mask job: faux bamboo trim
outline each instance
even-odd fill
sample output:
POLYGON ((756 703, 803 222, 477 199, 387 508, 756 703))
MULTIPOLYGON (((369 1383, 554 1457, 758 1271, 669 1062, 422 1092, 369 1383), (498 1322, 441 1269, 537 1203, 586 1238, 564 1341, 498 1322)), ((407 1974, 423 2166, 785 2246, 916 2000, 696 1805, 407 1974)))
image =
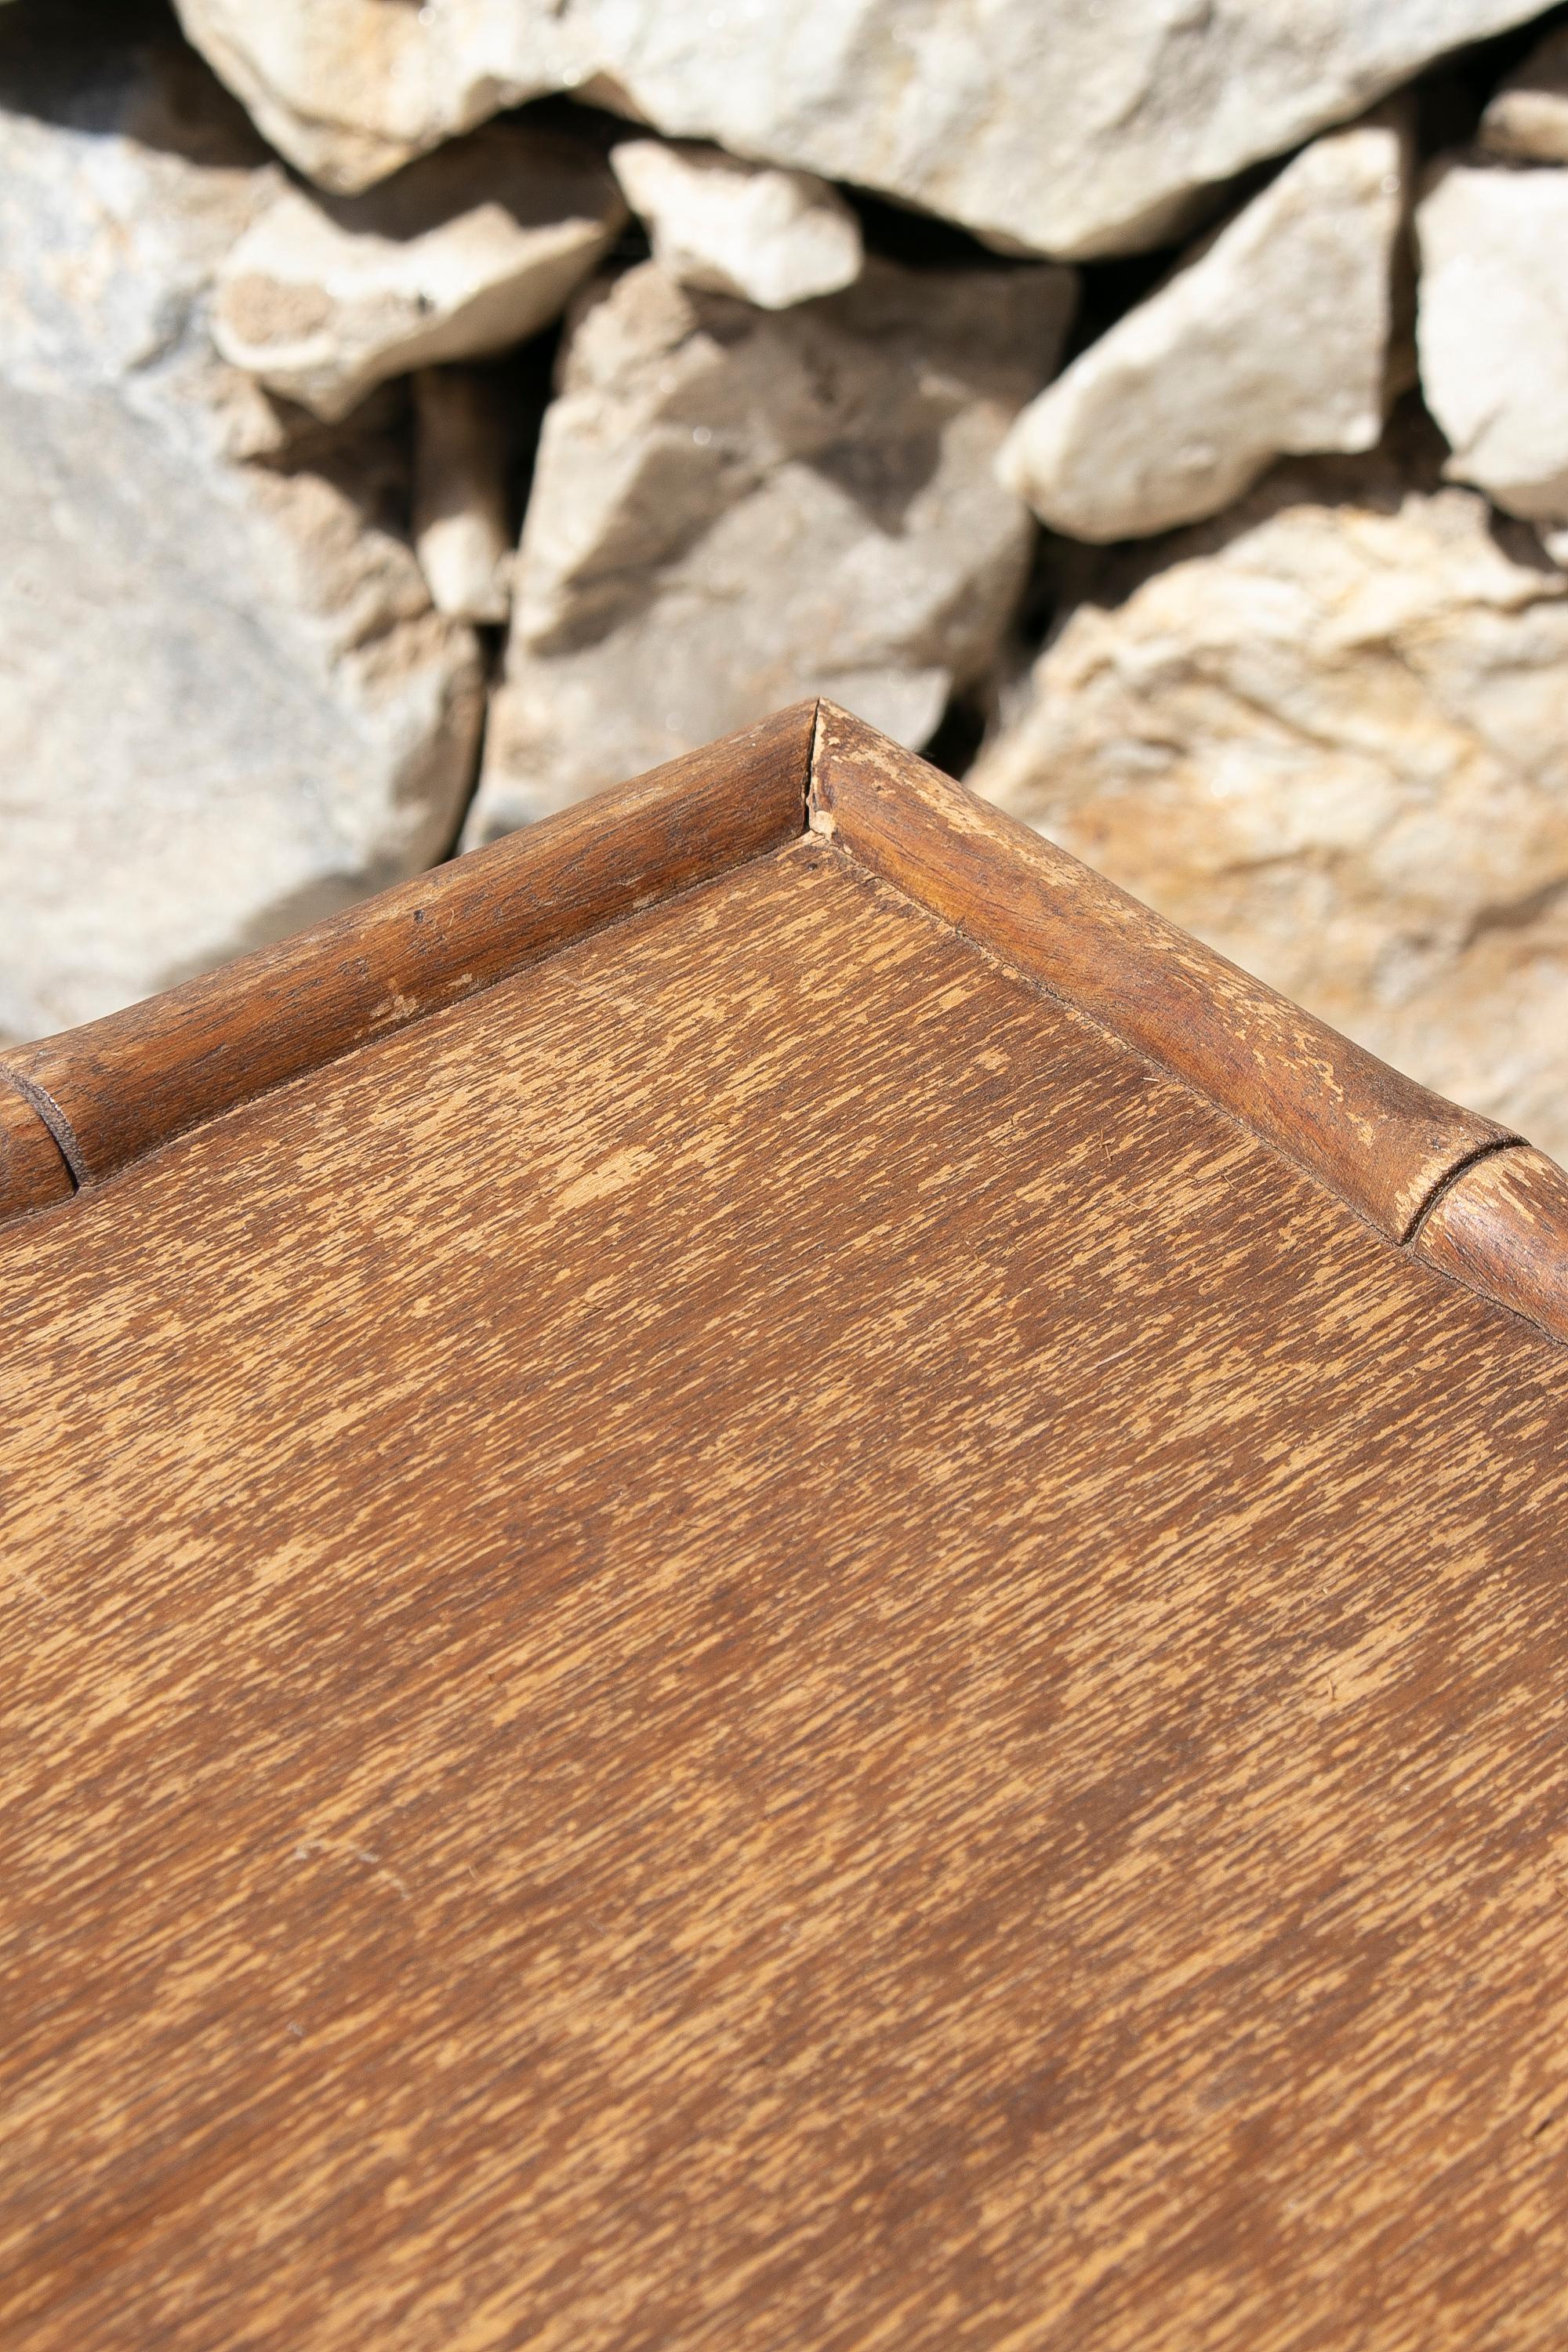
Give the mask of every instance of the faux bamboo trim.
POLYGON ((814 760, 812 802, 815 819, 864 863, 1233 1114, 1400 1243, 1408 1237, 1429 1195, 1449 1172, 1480 1149, 1510 1139, 1508 1129, 1431 1094, 1156 914, 1059 848, 829 704, 821 706, 814 760))
MULTIPOLYGON (((69 1197, 75 1188, 73 1178, 59 1146, 38 1108, 15 1079, 0 1084, 0 1222, 69 1197)), ((0 1069, 0 1081, 8 1075, 0 1069)))
POLYGON ((533 963, 574 939, 795 838, 807 822, 869 869, 1204 1095, 1298 1164, 1414 1255, 1568 1341, 1568 1175, 1511 1132, 1417 1086, 1069 856, 831 703, 805 702, 484 850, 422 876, 282 942, 100 1021, 11 1052, 0 1071, 0 1221, 64 1200, 202 1122, 533 963))
POLYGON ((810 823, 871 870, 1200 1092, 1290 1159, 1396 1243, 1528 1318, 1556 1338, 1568 1338, 1568 1177, 1502 1126, 1448 1102, 1399 1073, 1145 907, 1076 859, 828 702, 821 704, 813 754, 810 823))
MULTIPOLYGON (((2 1066, 24 1094, 45 1097, 61 1124, 55 1139, 83 1185, 92 1185, 186 1130, 422 1016, 466 997, 603 925, 773 848, 802 833, 816 705, 806 701, 506 839, 413 879, 295 936, 100 1020, 12 1051, 2 1066)), ((16 1208, 39 1205, 43 1196, 16 1197, 16 1208)))
POLYGON ((1441 1194, 1421 1223, 1411 1245, 1423 1261, 1525 1317, 1559 1341, 1568 1343, 1568 1173, 1532 1146, 1520 1145, 1489 1155, 1467 1169, 1441 1194))

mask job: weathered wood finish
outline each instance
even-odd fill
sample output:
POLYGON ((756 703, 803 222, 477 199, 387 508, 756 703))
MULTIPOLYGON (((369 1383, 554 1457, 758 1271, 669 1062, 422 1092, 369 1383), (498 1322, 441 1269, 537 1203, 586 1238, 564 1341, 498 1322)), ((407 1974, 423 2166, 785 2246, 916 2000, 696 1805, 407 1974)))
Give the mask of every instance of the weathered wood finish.
POLYGON ((585 931, 772 847, 802 831, 815 707, 806 702, 462 860, 392 889, 310 929, 106 1018, 10 1052, 5 1064, 46 1098, 83 1183, 96 1181, 186 1129, 375 1037, 483 988, 585 931))
POLYGON ((1419 1230, 1414 1246, 1424 1260, 1531 1320, 1557 1340, 1568 1342, 1568 1173, 1532 1147, 1517 1147, 1489 1156, 1464 1171, 1438 1199, 1419 1230))
POLYGON ((813 786, 815 820, 864 863, 1243 1120, 1398 1241, 1405 1240, 1435 1190, 1461 1162, 1510 1131, 1428 1092, 1146 908, 1079 861, 829 703, 820 705, 813 786))
MULTIPOLYGON (((1277 1145, 1396 1240, 1406 1241, 1465 1163, 1519 1138, 1415 1085, 1081 866, 830 704, 805 703, 523 835, 434 872, 285 942, 96 1024, 13 1052, 8 1070, 58 1144, 55 1154, 15 1108, 16 1150, 0 1132, 0 1222, 96 1181, 189 1129, 367 1041, 483 988, 601 924, 773 846, 800 831, 810 782, 815 824, 934 913, 1082 1010, 1277 1145)), ((1510 1272, 1477 1275, 1479 1286, 1560 1338, 1558 1296, 1568 1276, 1568 1218, 1552 1244, 1539 1184, 1528 1253, 1504 1250, 1510 1272)), ((1482 1263, 1470 1245, 1444 1261, 1449 1272, 1482 1263)))
POLYGON ((0 1652, 0 2261, 6 2352, 1556 2352, 1568 2332, 1568 1948, 1561 1922, 1568 1859, 1568 1356, 1400 1251, 1244 1129, 820 841, 805 839, 247 1105, 11 1234, 0 1307, 0 1439, 8 1517, 0 1652))
POLYGON ((75 1186, 60 1150, 39 1115, 22 1092, 0 1072, 0 1222, 68 1197, 75 1186))

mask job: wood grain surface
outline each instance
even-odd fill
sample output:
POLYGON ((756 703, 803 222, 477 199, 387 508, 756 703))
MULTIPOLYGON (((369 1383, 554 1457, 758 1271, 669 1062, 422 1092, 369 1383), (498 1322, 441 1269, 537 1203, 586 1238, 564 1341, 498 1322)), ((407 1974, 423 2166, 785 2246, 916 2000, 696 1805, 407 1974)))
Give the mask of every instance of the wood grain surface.
POLYGON ((40 1096, 81 1182, 94 1182, 179 1133, 376 1036, 494 982, 579 934, 773 846, 802 830, 816 705, 807 701, 517 835, 391 889, 307 930, 105 1018, 7 1053, 4 1064, 40 1096))
POLYGON ((0 1222, 68 1197, 74 1189, 72 1177, 58 1146, 39 1115, 19 1088, 0 1072, 0 1222))
POLYGON ((1394 2352, 1560 2346, 1568 2331, 1568 1357, 1390 1244, 1278 1153, 822 842, 806 837, 236 1110, 12 1234, 0 1303, 0 1447, 8 1485, 0 1729, 0 2253, 8 2352, 763 2351, 1049 2347, 1049 2352, 1394 2352))
POLYGON ((1426 1262, 1531 1319, 1558 1341, 1568 1341, 1568 1173, 1537 1150, 1520 1146, 1490 1155, 1462 1172, 1436 1202, 1418 1232, 1414 1247, 1426 1262))
POLYGON ((821 703, 813 774, 814 819, 857 857, 1228 1109, 1396 1239, 1406 1238, 1436 1189, 1468 1158, 1508 1137, 1509 1129, 1430 1093, 1119 889, 1103 877, 828 702, 821 703))
MULTIPOLYGON (((15 1051, 0 1073, 38 1114, 56 1152, 13 1105, 0 1131, 0 1223, 93 1182, 210 1118, 482 988, 587 931, 797 835, 805 817, 888 880, 1237 1116, 1396 1239, 1411 1240, 1429 1210, 1469 1163, 1523 1139, 1417 1086, 833 704, 806 702, 491 848, 452 863, 285 941, 99 1022, 15 1051)), ((1535 1181, 1526 1238, 1424 1254, 1562 1339, 1562 1295, 1568 1286, 1568 1211, 1547 1218, 1548 1188, 1535 1181)))

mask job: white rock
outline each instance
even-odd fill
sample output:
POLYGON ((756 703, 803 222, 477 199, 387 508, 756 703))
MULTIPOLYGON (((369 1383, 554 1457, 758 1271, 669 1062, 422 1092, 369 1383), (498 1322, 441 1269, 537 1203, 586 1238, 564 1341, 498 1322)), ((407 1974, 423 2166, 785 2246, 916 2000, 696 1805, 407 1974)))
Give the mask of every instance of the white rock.
POLYGON ((1568 520, 1568 171, 1472 168, 1448 160, 1436 166, 1416 215, 1420 259, 1417 341, 1422 393, 1453 448, 1447 470, 1452 478, 1476 484, 1513 514, 1549 523, 1568 520))
POLYGON ((743 0, 563 0, 562 34, 575 34, 580 59, 608 75, 644 118, 668 134, 713 139, 736 154, 805 169, 887 192, 1007 244, 1072 259, 1141 249, 1178 232, 1195 193, 1361 111, 1446 49, 1530 18, 1540 0, 1296 0, 1289 8, 1248 0, 1076 0, 1072 5, 1014 0, 956 7, 951 0, 802 0, 793 8, 760 8, 743 0))
POLYGON ((275 183, 208 75, 183 48, 100 45, 89 77, 68 41, 50 51, 40 28, 27 71, 9 76, 0 220, 0 1032, 24 1037, 95 1016, 420 867, 451 838, 468 786, 479 714, 479 668, 472 635, 434 615, 409 547, 374 518, 397 494, 398 444, 370 416, 352 444, 320 428, 290 447, 265 397, 214 359, 204 318, 217 262, 275 183), (272 448, 270 467, 235 462, 241 446, 272 448))
POLYGON ((1519 1125, 1557 1155, 1568 1147, 1568 582, 1532 555, 1521 527, 1506 552, 1481 498, 1438 485, 1436 453, 1408 478, 1383 455, 1281 467, 1231 516, 1173 541, 1162 569, 1101 558, 1100 582, 1040 657, 1027 700, 969 781, 1234 958, 1445 1094, 1519 1125))
POLYGON ((1482 115, 1478 141, 1483 150, 1511 162, 1568 164, 1568 26, 1561 26, 1546 37, 1514 74, 1506 79, 1482 115))
POLYGON ((485 771, 468 838, 487 838, 757 718, 797 697, 822 690, 910 744, 929 737, 953 687, 988 669, 1024 574, 1031 532, 1026 509, 993 478, 994 451, 1017 408, 1051 365, 1073 301, 1071 273, 1052 269, 927 275, 872 263, 851 289, 782 313, 681 288, 648 263, 588 300, 569 340, 561 392, 547 415, 520 556, 506 681, 492 705, 485 771))
POLYGON ((1394 245, 1402 224, 1407 172, 1406 142, 1386 121, 1327 136, 1309 147, 1143 303, 1128 312, 1025 410, 1001 453, 1001 477, 1057 530, 1096 542, 1153 533, 1215 513, 1247 489, 1279 454, 1369 450, 1380 438, 1384 413, 1394 245))
POLYGON ((742 163, 712 148, 646 140, 625 142, 612 152, 611 163, 628 202, 647 226, 654 258, 668 275, 690 287, 733 295, 773 310, 842 289, 858 276, 864 258, 859 222, 844 200, 816 175, 742 163))
POLYGON ((470 370, 443 368, 422 371, 415 379, 416 436, 413 511, 416 552, 437 610, 461 620, 492 624, 505 621, 510 609, 512 552, 508 525, 506 478, 509 437, 494 388, 470 370))
POLYGON ((289 159, 333 187, 356 188, 532 89, 577 87, 674 136, 713 140, 733 153, 877 189, 961 223, 1005 247, 1082 258, 1147 248, 1181 231, 1195 194, 1357 114, 1446 50, 1530 19, 1541 0, 1296 0, 1289 8, 1255 0, 798 0, 793 7, 730 0, 179 0, 187 29, 289 159))
POLYGON ((247 108, 255 122, 284 156, 326 188, 343 193, 362 191, 422 153, 525 99, 565 85, 548 0, 174 0, 187 36, 247 108))
POLYGON ((366 195, 336 200, 285 189, 235 247, 221 271, 213 333, 225 358, 329 420, 343 416, 375 383, 419 366, 488 353, 521 341, 554 320, 605 252, 626 215, 613 178, 591 149, 562 133, 494 125, 424 159, 366 195))

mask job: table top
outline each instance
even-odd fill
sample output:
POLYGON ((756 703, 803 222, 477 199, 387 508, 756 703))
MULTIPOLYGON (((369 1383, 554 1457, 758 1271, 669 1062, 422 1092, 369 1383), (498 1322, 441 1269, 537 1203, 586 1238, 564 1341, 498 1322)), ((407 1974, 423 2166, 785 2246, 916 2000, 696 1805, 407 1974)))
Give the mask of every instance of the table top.
MULTIPOLYGON (((1556 2346, 1568 2321, 1562 2135, 1568 2129, 1568 1350, 1418 1255, 1392 1159, 1354 1209, 1249 1124, 858 856, 849 785, 820 819, 549 944, 536 960, 198 1120, 94 1182, 87 1110, 61 1147, 88 1181, 5 1235, 0 1441, 8 1490, 0 1738, 0 2291, 17 2347, 828 2347, 1556 2346)), ((1438 1202, 1519 1148, 1443 1120, 1419 1129, 1438 1202)))

